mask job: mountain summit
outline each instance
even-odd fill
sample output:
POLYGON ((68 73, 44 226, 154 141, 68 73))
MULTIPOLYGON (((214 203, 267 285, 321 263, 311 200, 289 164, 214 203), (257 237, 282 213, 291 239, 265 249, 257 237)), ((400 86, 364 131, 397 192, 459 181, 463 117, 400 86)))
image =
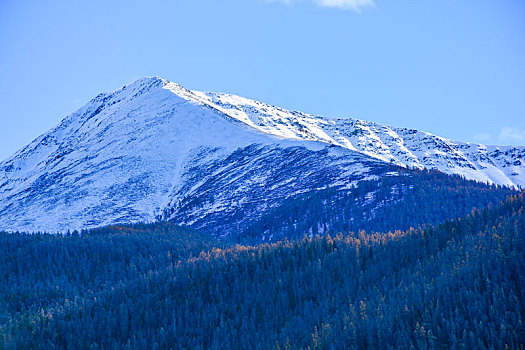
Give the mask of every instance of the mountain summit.
POLYGON ((262 212, 279 206, 282 200, 308 192, 326 188, 351 189, 361 181, 399 175, 402 168, 433 169, 483 182, 516 187, 525 185, 525 147, 500 147, 453 141, 416 130, 386 126, 354 119, 335 119, 294 112, 237 96, 219 93, 206 93, 188 90, 177 84, 156 77, 141 79, 114 92, 100 94, 83 107, 64 119, 61 123, 0 164, 0 230, 48 231, 55 232, 120 223, 174 219, 179 223, 202 228, 234 222, 238 226, 257 218, 262 212))

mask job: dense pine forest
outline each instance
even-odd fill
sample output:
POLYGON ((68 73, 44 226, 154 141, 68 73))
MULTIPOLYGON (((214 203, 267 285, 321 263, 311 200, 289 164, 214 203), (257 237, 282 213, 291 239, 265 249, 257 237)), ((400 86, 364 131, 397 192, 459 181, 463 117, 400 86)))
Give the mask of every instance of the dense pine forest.
POLYGON ((46 235, 0 234, 0 348, 15 349, 353 349, 381 348, 388 349, 429 349, 442 348, 465 349, 525 349, 525 192, 496 205, 473 211, 464 217, 437 225, 380 233, 336 231, 294 240, 252 246, 235 244, 167 223, 117 226, 60 236, 46 235))
POLYGON ((320 189, 302 194, 298 196, 284 200, 280 206, 264 212, 261 217, 232 235, 238 238, 239 243, 258 243, 262 237, 278 240, 285 238, 300 238, 305 234, 319 234, 345 232, 364 230, 368 232, 385 232, 399 230, 406 230, 428 224, 437 224, 466 215, 474 208, 483 208, 494 204, 517 192, 508 187, 486 184, 466 179, 457 175, 448 175, 436 170, 398 169, 399 176, 387 176, 360 182, 358 186, 345 190, 334 188, 320 189))

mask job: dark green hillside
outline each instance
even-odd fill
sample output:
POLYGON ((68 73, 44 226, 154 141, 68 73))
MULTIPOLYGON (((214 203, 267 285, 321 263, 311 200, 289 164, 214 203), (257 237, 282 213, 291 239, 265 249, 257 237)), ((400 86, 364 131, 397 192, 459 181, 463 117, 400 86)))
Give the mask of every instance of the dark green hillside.
POLYGON ((320 236, 266 245, 211 248, 217 243, 211 238, 203 240, 194 232, 166 225, 113 227, 79 236, 64 237, 11 235, 0 235, 0 302, 0 340, 5 348, 51 349, 56 348, 85 349, 220 349, 273 348, 334 349, 397 348, 516 349, 525 348, 525 277, 525 192, 489 209, 475 210, 464 218, 421 230, 417 229, 379 234, 360 233, 332 236, 320 236))
POLYGON ((491 204, 495 205, 510 195, 519 193, 509 188, 467 180, 459 176, 447 175, 438 171, 407 169, 398 168, 398 175, 381 177, 377 179, 360 182, 358 186, 350 189, 328 188, 305 193, 295 197, 284 200, 279 207, 265 211, 260 219, 245 227, 241 227, 237 234, 239 242, 260 242, 260 237, 272 237, 273 241, 289 238, 300 238, 306 233, 314 234, 330 232, 334 233, 364 230, 368 232, 383 232, 416 228, 422 225, 436 224, 469 214, 473 208, 484 208, 491 204))
MULTIPOLYGON (((0 233, 0 333, 6 336, 6 324, 29 325, 37 313, 62 307, 76 301, 89 299, 123 284, 169 265, 180 260, 185 260, 193 256, 198 256, 200 252, 223 244, 212 238, 191 230, 164 223, 155 224, 124 226, 113 226, 72 235, 60 236, 44 234, 40 235, 12 234, 0 233)), ((10 339, 4 339, 5 344, 10 344, 10 339)))

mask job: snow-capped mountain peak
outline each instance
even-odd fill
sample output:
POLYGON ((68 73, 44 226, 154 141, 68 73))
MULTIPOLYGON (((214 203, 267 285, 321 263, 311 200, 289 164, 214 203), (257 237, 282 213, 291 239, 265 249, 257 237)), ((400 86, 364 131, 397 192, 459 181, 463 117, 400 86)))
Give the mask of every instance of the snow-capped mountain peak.
POLYGON ((395 166, 437 169, 446 173, 462 175, 470 179, 510 186, 525 186, 525 147, 497 147, 453 141, 415 130, 394 127, 353 119, 335 119, 294 112, 234 95, 193 91, 158 77, 140 79, 113 92, 100 94, 48 132, 44 134, 0 164, 0 230, 59 231, 123 222, 152 221, 161 215, 168 216, 177 211, 178 205, 198 195, 209 194, 210 200, 185 215, 188 224, 213 213, 224 212, 249 201, 258 203, 253 213, 278 204, 280 199, 317 188, 352 186, 361 180, 395 172, 395 166))

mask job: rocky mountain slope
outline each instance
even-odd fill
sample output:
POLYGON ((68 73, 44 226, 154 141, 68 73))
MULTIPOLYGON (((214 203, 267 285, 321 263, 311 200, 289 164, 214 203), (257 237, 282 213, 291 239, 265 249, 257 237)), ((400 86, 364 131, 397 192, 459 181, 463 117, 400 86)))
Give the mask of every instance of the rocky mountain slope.
POLYGON ((179 223, 201 227, 209 227, 224 221, 241 223, 255 219, 268 209, 278 207, 283 200, 306 192, 329 188, 349 189, 363 180, 398 175, 400 167, 436 169, 449 174, 459 174, 469 179, 509 186, 523 186, 525 182, 525 147, 498 147, 452 141, 419 131, 385 126, 353 119, 333 119, 289 111, 232 95, 196 92, 159 78, 143 78, 114 92, 99 95, 83 107, 63 120, 60 124, 0 164, 0 230, 47 231, 55 232, 120 223, 176 218, 179 223))
POLYGON ((231 116, 262 132, 289 139, 320 141, 365 154, 371 157, 405 167, 436 169, 449 174, 458 174, 473 180, 511 186, 525 186, 525 147, 499 146, 492 146, 454 141, 414 129, 400 128, 349 118, 343 119, 314 116, 299 112, 292 112, 255 101, 235 96, 218 93, 195 93, 202 97, 204 103, 208 103, 218 106, 231 116))

